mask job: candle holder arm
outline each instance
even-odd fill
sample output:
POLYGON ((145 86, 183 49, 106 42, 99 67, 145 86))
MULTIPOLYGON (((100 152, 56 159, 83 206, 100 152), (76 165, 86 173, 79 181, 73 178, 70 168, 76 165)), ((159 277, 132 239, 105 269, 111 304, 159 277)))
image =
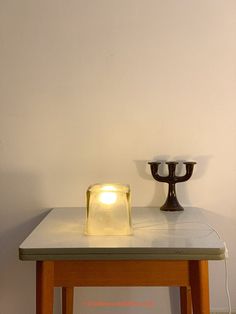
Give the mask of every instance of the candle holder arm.
POLYGON ((175 176, 175 180, 177 184, 178 183, 184 182, 190 179, 193 173, 193 169, 195 164, 197 163, 195 162, 184 162, 184 163, 186 167, 186 174, 183 176, 175 176))
POLYGON ((148 163, 150 166, 152 175, 154 179, 160 182, 164 182, 167 183, 169 179, 169 176, 161 176, 158 174, 158 170, 159 166, 161 163, 162 162, 148 162, 148 163))

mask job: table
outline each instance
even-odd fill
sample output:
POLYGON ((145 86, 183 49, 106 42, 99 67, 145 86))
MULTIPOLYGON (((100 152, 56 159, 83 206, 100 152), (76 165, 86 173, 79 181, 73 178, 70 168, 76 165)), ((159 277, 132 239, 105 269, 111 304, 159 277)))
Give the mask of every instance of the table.
POLYGON ((181 212, 162 212, 158 208, 140 207, 132 208, 133 235, 125 236, 89 236, 84 234, 86 212, 85 208, 56 208, 51 211, 20 246, 19 251, 20 259, 24 261, 36 261, 36 314, 53 314, 53 293, 54 287, 62 287, 62 314, 73 314, 73 287, 110 286, 180 286, 180 294, 181 314, 199 314, 210 314, 209 303, 208 260, 220 260, 225 258, 225 247, 223 242, 212 228, 205 223, 204 211, 198 208, 187 208, 181 212))

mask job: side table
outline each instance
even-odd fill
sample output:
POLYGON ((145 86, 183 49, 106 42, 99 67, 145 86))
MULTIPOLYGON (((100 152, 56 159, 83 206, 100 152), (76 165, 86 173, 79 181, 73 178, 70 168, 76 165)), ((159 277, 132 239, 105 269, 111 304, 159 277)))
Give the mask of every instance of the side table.
POLYGON ((87 287, 96 286, 100 287, 129 286, 180 286, 180 294, 181 314, 210 314, 209 297, 208 268, 208 260, 220 260, 225 258, 225 248, 223 242, 209 225, 205 224, 205 218, 202 210, 198 208, 187 208, 182 212, 162 212, 157 208, 137 207, 132 209, 132 216, 134 231, 133 235, 127 236, 92 236, 84 235, 85 216, 86 212, 85 208, 56 208, 51 211, 20 246, 19 251, 20 259, 24 261, 36 261, 36 314, 53 314, 53 293, 54 287, 62 287, 62 314, 73 314, 73 287, 87 287))

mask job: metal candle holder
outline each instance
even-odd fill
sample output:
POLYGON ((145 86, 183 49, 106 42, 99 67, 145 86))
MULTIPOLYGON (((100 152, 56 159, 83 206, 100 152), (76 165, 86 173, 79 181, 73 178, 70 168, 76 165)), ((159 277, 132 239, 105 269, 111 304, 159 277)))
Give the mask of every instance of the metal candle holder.
POLYGON ((161 163, 162 162, 156 161, 158 162, 149 162, 151 168, 151 172, 154 179, 160 182, 163 182, 168 183, 169 186, 167 199, 166 200, 164 204, 160 209, 164 211, 181 211, 185 209, 179 204, 176 194, 175 185, 175 184, 189 180, 192 175, 194 166, 197 162, 184 162, 184 163, 186 167, 186 174, 182 176, 177 176, 175 175, 176 165, 180 162, 176 162, 174 161, 164 162, 168 165, 169 175, 167 176, 160 176, 158 173, 158 168, 161 163))

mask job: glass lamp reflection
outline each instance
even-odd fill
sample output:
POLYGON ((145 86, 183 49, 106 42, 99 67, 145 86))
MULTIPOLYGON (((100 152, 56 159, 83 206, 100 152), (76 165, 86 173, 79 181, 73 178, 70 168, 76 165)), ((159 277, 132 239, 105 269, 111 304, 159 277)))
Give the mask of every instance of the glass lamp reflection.
POLYGON ((94 184, 88 188, 87 193, 87 214, 86 229, 85 233, 89 235, 128 235, 132 234, 131 218, 130 197, 130 188, 128 185, 116 184, 94 184))

